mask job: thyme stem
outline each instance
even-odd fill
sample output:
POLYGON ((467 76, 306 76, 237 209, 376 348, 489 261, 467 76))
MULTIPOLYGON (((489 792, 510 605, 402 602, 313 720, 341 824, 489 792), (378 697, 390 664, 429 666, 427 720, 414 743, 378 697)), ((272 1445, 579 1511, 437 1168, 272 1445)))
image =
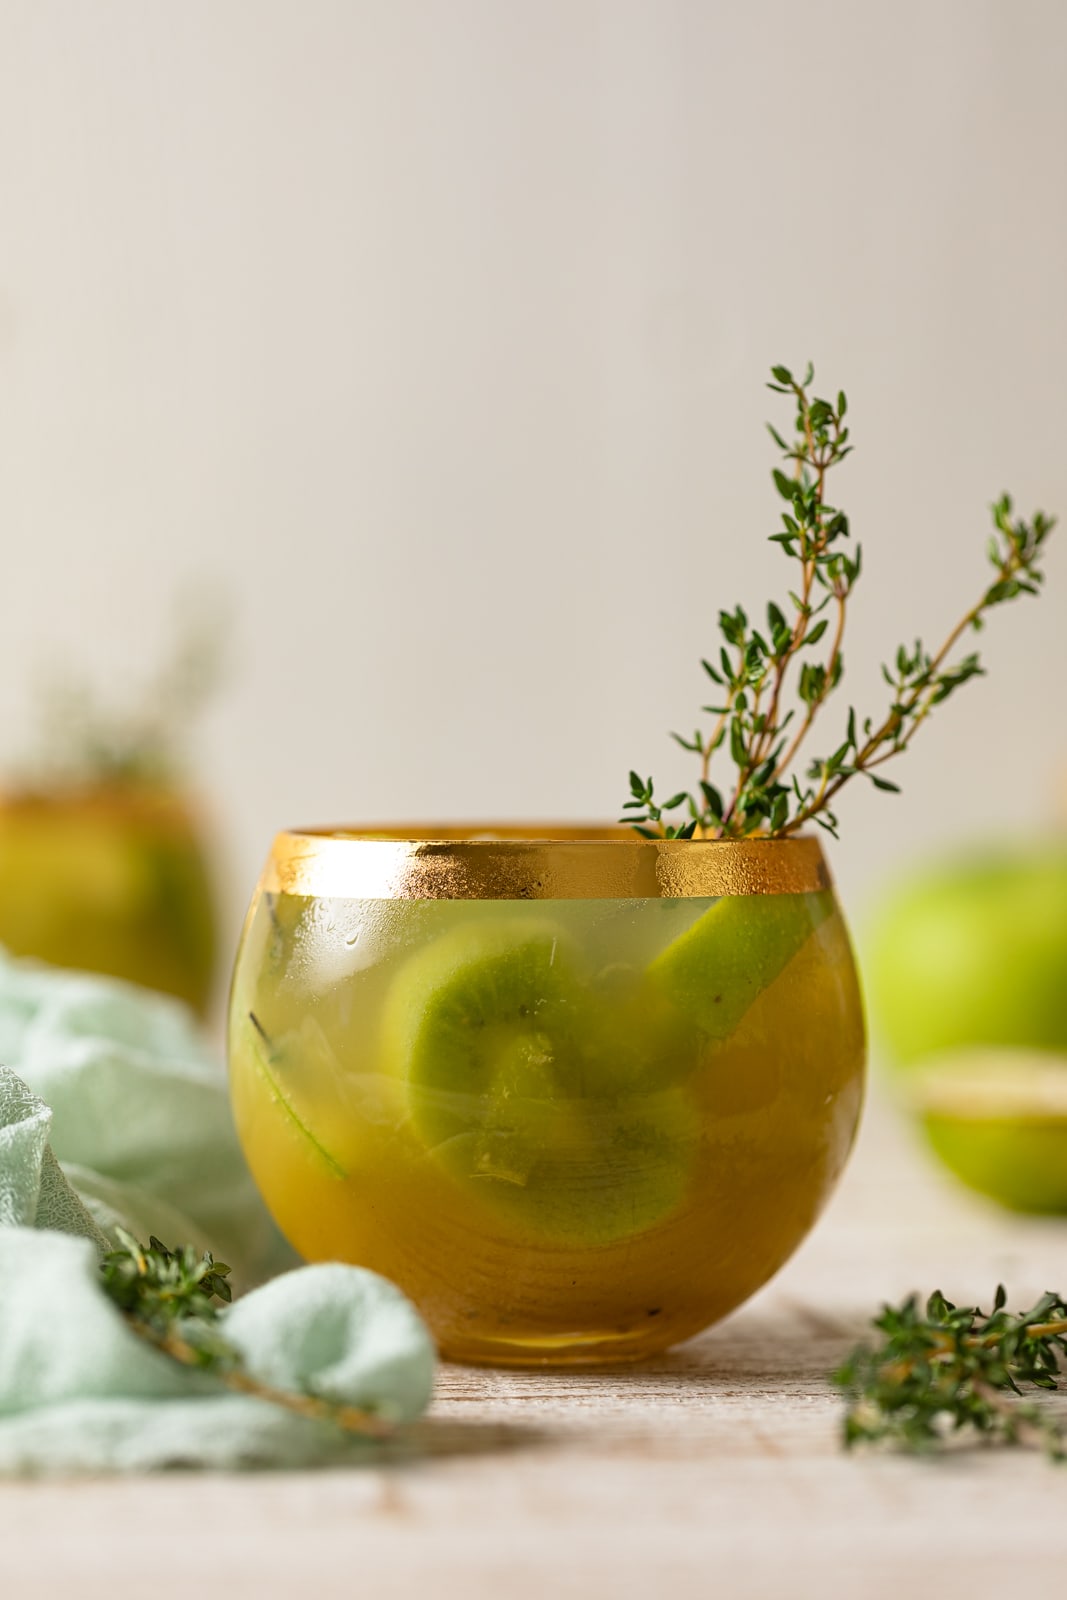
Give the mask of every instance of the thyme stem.
MULTIPOLYGON (((219 1362, 210 1362, 212 1375, 233 1391, 265 1401, 313 1421, 328 1421, 348 1432, 377 1439, 389 1437, 396 1431, 394 1425, 370 1411, 309 1394, 286 1391, 261 1382, 239 1366, 227 1366, 219 1362)), ((205 1367, 203 1348, 188 1341, 172 1328, 162 1332, 128 1313, 127 1322, 139 1336, 182 1365, 201 1369, 205 1367)))

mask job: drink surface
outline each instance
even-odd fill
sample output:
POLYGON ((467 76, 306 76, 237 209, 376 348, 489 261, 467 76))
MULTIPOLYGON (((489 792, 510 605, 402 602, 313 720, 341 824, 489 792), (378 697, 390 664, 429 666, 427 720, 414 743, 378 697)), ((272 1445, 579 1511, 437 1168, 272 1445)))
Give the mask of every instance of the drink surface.
POLYGON ((859 1115, 864 1051, 862 1014, 847 933, 830 891, 808 894, 665 900, 344 900, 261 893, 249 917, 235 974, 230 1020, 231 1083, 238 1128, 253 1172, 280 1226, 308 1259, 343 1259, 369 1266, 396 1281, 418 1304, 449 1358, 502 1362, 601 1360, 642 1356, 692 1335, 746 1299, 784 1262, 813 1223, 844 1163, 859 1115))

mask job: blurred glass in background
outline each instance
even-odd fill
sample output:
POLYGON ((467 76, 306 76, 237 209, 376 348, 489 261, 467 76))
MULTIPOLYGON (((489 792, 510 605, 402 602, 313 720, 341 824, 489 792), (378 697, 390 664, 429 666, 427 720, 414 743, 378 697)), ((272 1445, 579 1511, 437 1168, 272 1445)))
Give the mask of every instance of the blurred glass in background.
POLYGON ((212 997, 218 944, 215 890, 204 823, 187 774, 185 748, 191 723, 219 682, 223 621, 216 604, 186 605, 171 656, 141 691, 132 711, 103 710, 82 682, 53 682, 35 714, 37 752, 0 793, 0 943, 15 955, 35 957, 53 965, 107 974, 176 996, 204 1015, 212 997))

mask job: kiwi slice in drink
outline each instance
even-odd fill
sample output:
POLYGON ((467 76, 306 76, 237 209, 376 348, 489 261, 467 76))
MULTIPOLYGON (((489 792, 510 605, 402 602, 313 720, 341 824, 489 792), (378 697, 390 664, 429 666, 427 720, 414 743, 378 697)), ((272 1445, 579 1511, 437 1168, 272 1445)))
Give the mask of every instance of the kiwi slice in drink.
POLYGON ((613 1080, 603 1052, 612 1050, 602 1001, 587 986, 579 953, 562 929, 550 921, 511 916, 458 927, 415 953, 397 973, 387 1000, 383 1026, 384 1054, 401 1086, 411 1129, 440 1167, 478 1199, 493 1204, 530 1234, 591 1244, 631 1235, 653 1225, 677 1206, 686 1181, 692 1120, 680 1093, 637 1095, 613 1080))
POLYGON ((732 1034, 756 999, 782 972, 816 928, 832 913, 833 897, 828 890, 813 894, 726 896, 716 901, 695 924, 669 945, 648 967, 649 980, 669 999, 673 1006, 712 1039, 721 1040, 732 1034))
POLYGON ((539 1143, 532 1139, 528 1105, 521 1110, 522 1129, 488 1121, 485 1127, 456 1136, 432 1152, 439 1165, 527 1240, 584 1247, 608 1245, 631 1238, 667 1220, 684 1202, 698 1139, 695 1111, 689 1096, 680 1088, 654 1094, 546 1106, 547 1136, 539 1143))
POLYGON ((387 1057, 406 1090, 407 1109, 421 1140, 431 1149, 505 1112, 507 1107, 529 1107, 532 1137, 538 1136, 540 1119, 535 1108, 566 1092, 566 1073, 575 1056, 574 1031, 579 1022, 580 987, 573 971, 574 959, 565 936, 553 924, 505 920, 458 927, 419 949, 398 972, 387 996, 383 1026, 387 1057))

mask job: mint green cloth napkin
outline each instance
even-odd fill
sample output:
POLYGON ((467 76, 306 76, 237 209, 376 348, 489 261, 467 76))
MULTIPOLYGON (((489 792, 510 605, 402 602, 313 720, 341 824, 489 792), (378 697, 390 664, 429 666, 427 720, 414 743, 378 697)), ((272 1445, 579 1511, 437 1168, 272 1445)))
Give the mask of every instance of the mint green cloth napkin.
POLYGON ((235 1286, 251 1284, 297 1261, 274 1228, 243 1160, 233 1126, 224 1074, 184 1004, 122 982, 14 960, 0 953, 0 1057, 51 1110, 50 1146, 87 1207, 105 1229, 119 1222, 144 1241, 152 1231, 168 1243, 181 1240, 209 1250, 233 1267, 235 1286))
MULTIPOLYGON (((100 1286, 99 1259, 117 1222, 139 1236, 228 1250, 250 1276, 259 1275, 278 1247, 239 1156, 221 1078, 180 1007, 126 986, 0 960, 0 1052, 20 1068, 0 1067, 0 1473, 138 1470, 168 1466, 292 1466, 368 1458, 375 1445, 226 1388, 213 1376, 183 1368, 136 1336, 100 1286)), ((221 1331, 253 1376, 276 1387, 300 1390, 407 1421, 421 1413, 431 1397, 434 1363, 432 1340, 415 1310, 397 1288, 369 1271, 338 1263, 292 1269, 238 1298, 224 1314, 221 1331)))

